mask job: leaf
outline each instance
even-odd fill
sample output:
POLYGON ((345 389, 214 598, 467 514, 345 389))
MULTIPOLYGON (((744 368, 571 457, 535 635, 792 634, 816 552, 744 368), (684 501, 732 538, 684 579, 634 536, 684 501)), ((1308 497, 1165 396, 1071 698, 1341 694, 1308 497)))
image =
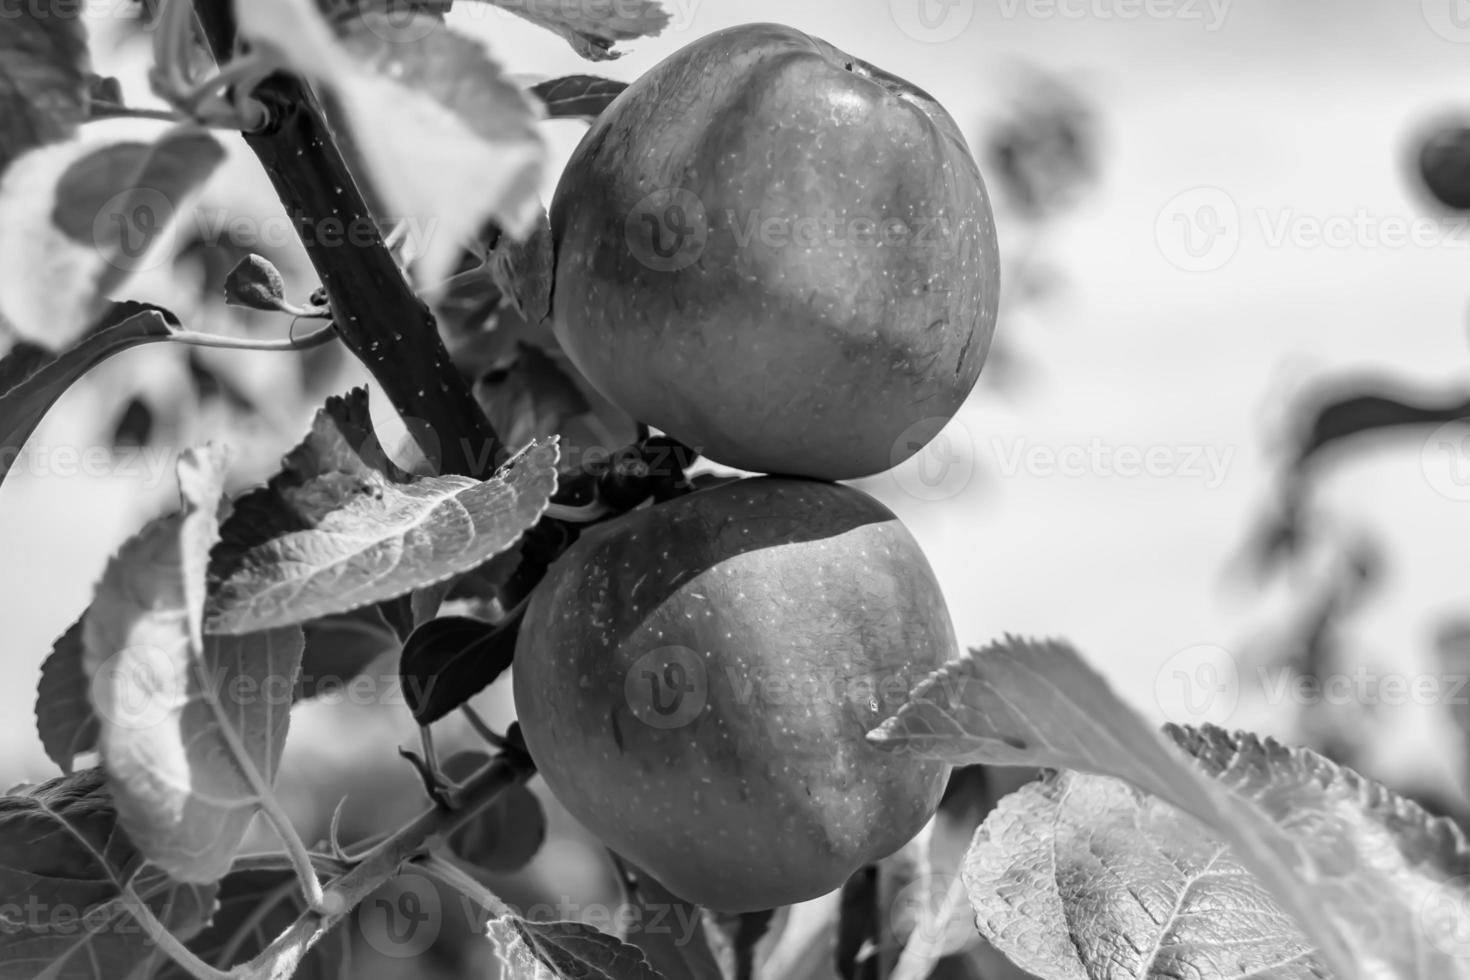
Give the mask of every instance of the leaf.
POLYGON ((663 975, 654 969, 638 949, 590 926, 576 922, 535 922, 503 916, 488 922, 487 932, 505 969, 504 975, 515 977, 540 977, 543 963, 552 970, 554 976, 584 980, 663 980, 663 975))
POLYGON ((621 56, 611 49, 616 42, 657 35, 669 24, 670 16, 654 0, 625 0, 616 4, 586 3, 571 4, 556 0, 488 0, 493 4, 516 14, 566 39, 581 57, 595 61, 610 60, 621 56))
POLYGON ((488 256, 489 271, 492 279, 503 295, 528 323, 534 326, 542 324, 550 315, 554 265, 553 243, 548 213, 541 207, 534 227, 523 240, 502 236, 488 256))
POLYGON ((551 442, 531 444, 484 482, 461 476, 411 477, 388 461, 371 430, 366 389, 358 388, 345 397, 329 398, 305 441, 286 457, 282 471, 265 486, 238 499, 211 560, 210 632, 239 633, 305 621, 398 597, 471 569, 513 546, 544 512, 556 487, 557 447, 551 442))
POLYGON ((78 620, 56 642, 51 653, 43 664, 37 697, 36 712, 37 729, 47 755, 67 774, 72 773, 75 756, 96 750, 99 728, 90 703, 89 680, 83 665, 82 621, 78 620))
POLYGON ((84 621, 84 659, 100 729, 99 747, 123 828, 148 858, 180 881, 213 882, 225 876, 255 813, 268 803, 289 723, 289 711, 304 643, 298 627, 204 640, 201 623, 209 548, 218 538, 216 516, 224 476, 222 454, 190 451, 178 463, 185 510, 153 522, 123 546, 107 567, 84 621))
POLYGON ((476 398, 507 446, 521 446, 538 439, 545 439, 562 432, 569 421, 590 411, 591 407, 575 383, 556 362, 539 347, 520 342, 513 357, 485 374, 475 386, 476 398))
POLYGON ((626 87, 629 83, 590 75, 573 75, 549 80, 533 86, 529 91, 544 103, 548 116, 555 118, 579 117, 590 121, 600 115, 626 87))
MULTIPOLYGON (((232 872, 219 883, 218 907, 209 925, 186 945, 205 962, 222 970, 247 961, 262 951, 306 910, 298 879, 289 871, 249 871, 232 872)), ((344 925, 339 925, 311 947, 302 958, 292 980, 348 980, 351 962, 352 932, 344 925)), ((155 980, 189 980, 189 974, 176 964, 170 962, 155 980)))
POLYGON ((982 933, 1022 969, 1051 980, 1194 977, 1299 980, 1329 976, 1294 922, 1232 854, 1229 845, 1172 806, 1114 779, 1064 772, 1007 796, 982 826, 962 872, 982 933))
MULTIPOLYGON (((1119 778, 1201 819, 1234 847, 1237 859, 1255 874, 1319 949, 1325 964, 1343 980, 1371 974, 1375 965, 1402 964, 1406 957, 1432 958, 1421 936, 1380 935, 1379 921, 1394 921, 1440 891, 1439 881, 1465 874, 1470 867, 1463 841, 1450 823, 1430 818, 1417 807, 1353 775, 1319 800, 1306 793, 1289 812, 1279 797, 1258 792, 1262 787, 1213 778, 1128 708, 1070 646, 1059 642, 1029 642, 1009 637, 938 670, 916 688, 910 701, 868 736, 875 743, 920 757, 962 764, 1028 765, 1066 768, 1119 778), (1331 796, 1332 813, 1313 809, 1331 796)), ((1267 775, 1293 784, 1301 770, 1323 775, 1315 764, 1298 761, 1272 742, 1268 751, 1241 754, 1237 762, 1267 775)), ((1205 729, 1197 744, 1180 736, 1190 750, 1234 743, 1216 729, 1205 729)))
POLYGON ((1470 417, 1470 399, 1463 393, 1448 393, 1435 399, 1426 399, 1420 393, 1405 389, 1393 390, 1377 381, 1362 380, 1336 384, 1333 390, 1316 393, 1297 410, 1303 415, 1295 465, 1303 466, 1329 449, 1340 450, 1343 443, 1357 440, 1366 435, 1402 430, 1425 429, 1470 417))
POLYGON ((146 401, 135 396, 127 404, 115 424, 111 442, 114 449, 145 447, 149 444, 154 426, 153 412, 146 401))
POLYGON ((512 665, 520 619, 497 625, 463 617, 443 617, 428 622, 417 628, 405 643, 400 664, 401 688, 418 725, 429 725, 455 710, 488 686, 512 665))
POLYGON ((54 351, 74 344, 104 311, 108 295, 134 274, 163 262, 174 223, 187 197, 199 188, 224 159, 224 147, 209 133, 189 127, 175 127, 151 143, 92 137, 36 149, 15 161, 0 181, 0 314, 18 335, 54 351))
MULTIPOLYGON (((482 810, 448 837, 447 844, 455 855, 474 867, 491 873, 504 874, 521 870, 533 859, 545 842, 547 826, 544 810, 536 796, 522 785, 512 785, 501 792, 492 805, 482 810)), ((455 754, 442 764, 441 771, 452 780, 461 781, 467 779, 491 761, 485 752, 470 750, 455 754)))
POLYGON ((277 268, 268 259, 252 253, 241 260, 227 276, 224 288, 227 304, 268 312, 280 312, 285 304, 285 287, 283 278, 277 268))
POLYGON ((144 865, 141 855, 121 830, 101 769, 88 769, 0 797, 0 906, 7 910, 5 928, 0 929, 0 980, 105 980, 152 975, 165 956, 127 910, 122 895, 126 882, 169 930, 186 939, 199 931, 212 911, 214 886, 183 885, 144 865))
POLYGON ((36 0, 6 12, 4 30, 0 32, 0 173, 18 156, 34 148, 70 138, 85 115, 89 67, 86 28, 75 3, 64 0, 36 0))
POLYGON ((373 662, 401 646, 397 635, 376 606, 367 606, 349 612, 331 615, 303 623, 304 651, 295 697, 299 701, 334 693, 364 671, 373 662))
POLYGON ((531 230, 539 205, 537 194, 545 164, 545 148, 536 128, 538 105, 506 77, 480 44, 451 31, 432 15, 390 16, 370 12, 346 26, 347 35, 339 41, 309 0, 237 0, 236 10, 240 33, 300 74, 327 87, 331 105, 341 113, 366 174, 394 220, 414 221, 429 246, 420 263, 423 282, 441 281, 462 247, 490 219, 518 238, 531 230))
MULTIPOLYGON (((52 405, 83 375, 113 355, 136 346, 167 340, 175 330, 161 312, 150 310, 132 315, 89 336, 75 347, 54 357, 35 347, 18 348, 0 362, 0 483, 8 475, 28 439, 52 405)), ((114 315, 133 309, 133 304, 115 304, 114 315)))

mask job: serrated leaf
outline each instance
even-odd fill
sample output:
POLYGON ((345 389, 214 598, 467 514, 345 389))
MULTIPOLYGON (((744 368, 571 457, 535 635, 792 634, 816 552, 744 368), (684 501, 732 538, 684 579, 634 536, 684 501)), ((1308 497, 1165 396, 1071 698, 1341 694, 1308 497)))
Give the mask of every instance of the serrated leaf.
POLYGON ((229 273, 224 284, 225 297, 227 304, 268 312, 280 312, 285 302, 285 286, 283 278, 278 270, 268 259, 252 253, 241 260, 229 273))
POLYGON ((539 203, 536 197, 545 163, 545 147, 535 127, 539 106, 507 78, 481 45, 448 29, 434 16, 419 13, 407 18, 369 13, 347 25, 345 36, 339 40, 308 0, 236 0, 239 31, 295 71, 327 87, 331 105, 341 112, 366 174, 394 220, 413 220, 428 243, 418 267, 425 282, 440 281, 460 250, 491 219, 517 238, 530 230, 539 203))
POLYGON ((71 774, 76 755, 95 750, 99 731, 90 701, 89 680, 83 664, 82 620, 78 620, 56 642, 51 653, 43 663, 37 696, 36 715, 37 730, 48 757, 66 773, 71 774))
POLYGON ((0 315, 18 335, 51 350, 62 349, 76 342, 105 309, 107 296, 133 274, 163 261, 162 248, 186 199, 203 184, 225 157, 223 147, 211 134, 187 126, 169 130, 152 143, 95 137, 39 148, 16 160, 0 180, 0 315))
POLYGON ((1128 978, 1208 977, 1223 980, 1306 980, 1330 976, 1290 917, 1277 906, 1263 885, 1238 862, 1225 842, 1178 809, 1115 779, 1065 772, 1007 796, 980 828, 962 874, 982 933, 1017 965, 1048 980, 1122 980, 1128 978))
POLYGON ((84 117, 88 86, 89 62, 86 28, 76 4, 67 0, 37 0, 6 12, 4 32, 0 32, 0 173, 21 154, 34 148, 70 138, 84 117))
POLYGON ((625 0, 616 4, 584 3, 571 4, 556 0, 487 0, 497 6, 503 8, 566 39, 581 57, 595 61, 616 59, 622 53, 611 50, 616 42, 658 35, 668 25, 670 17, 655 0, 625 0))
POLYGON ((559 118, 576 117, 591 120, 598 116, 628 87, 628 83, 590 75, 573 75, 549 80, 532 86, 530 92, 544 103, 548 117, 559 118))
POLYGON ((590 926, 576 922, 535 922, 504 916, 488 922, 487 933, 495 947, 508 977, 541 977, 548 967, 554 976, 577 980, 663 980, 663 975, 653 968, 638 949, 590 926))
POLYGON ((184 511, 153 522, 126 543, 109 564, 83 621, 84 659, 100 733, 99 749, 122 825, 147 858, 181 881, 214 882, 226 875, 252 817, 269 798, 289 725, 290 698, 300 666, 303 642, 299 627, 204 640, 201 623, 209 549, 218 538, 216 517, 224 476, 222 455, 189 451, 178 463, 184 511))
POLYGON ((445 617, 422 624, 411 634, 404 646, 399 668, 401 689, 418 724, 429 725, 457 709, 495 680, 511 666, 518 634, 519 619, 498 626, 464 617, 445 617))
MULTIPOLYGON (((76 346, 59 355, 53 356, 36 347, 18 347, 0 362, 0 483, 15 464, 23 447, 50 407, 79 379, 98 364, 116 354, 136 346, 167 340, 175 329, 160 311, 147 310, 134 313, 93 333, 76 346)), ((106 323, 137 308, 141 304, 115 304, 106 323)))
MULTIPOLYGON (((209 925, 186 945, 204 962, 222 970, 247 961, 262 951, 306 910, 298 879, 289 871, 250 871, 233 872, 219 883, 218 907, 209 925)), ((339 925, 311 946, 292 975, 292 980, 350 980, 352 932, 346 925, 339 925)), ((153 980, 189 980, 189 973, 171 961, 153 980)))
POLYGON ((376 660, 401 646, 397 635, 376 606, 362 608, 309 621, 302 624, 305 641, 301 672, 295 696, 298 701, 329 694, 348 683, 376 660))
POLYGON ((237 633, 305 621, 392 599, 474 568, 513 546, 544 512, 556 487, 557 445, 536 442, 502 466, 488 481, 459 476, 412 477, 397 469, 382 452, 371 429, 366 389, 358 388, 345 397, 329 398, 305 441, 287 456, 282 470, 268 485, 237 500, 211 561, 210 632, 237 633))
MULTIPOLYGON (((503 790, 489 807, 482 810, 447 837, 447 845, 456 856, 473 867, 487 872, 503 874, 520 870, 532 860, 545 842, 547 827, 544 810, 536 796, 522 785, 512 785, 503 790)), ((476 749, 454 754, 442 764, 441 771, 452 780, 463 782, 490 762, 490 756, 476 749)))
MULTIPOLYGON (((1378 919, 1394 920, 1419 897, 1410 894, 1406 874, 1419 892, 1432 892, 1440 881, 1467 873, 1470 863, 1457 831, 1401 800, 1381 814, 1363 805, 1335 813, 1335 820, 1310 808, 1286 813, 1207 775, 1177 746, 1167 741, 1120 700, 1071 647, 1058 641, 1029 642, 1009 637, 942 668, 916 688, 910 701, 868 736, 872 742, 924 758, 942 759, 950 763, 1060 767, 1119 778, 1201 819, 1231 844, 1238 859, 1256 875, 1316 946, 1328 967, 1342 979, 1371 975, 1375 968, 1400 968, 1406 957, 1427 957, 1423 936, 1378 935, 1378 919), (1424 869, 1406 862, 1407 853, 1391 854, 1394 835, 1381 825, 1391 812, 1411 813, 1423 826, 1398 844, 1452 834, 1456 846, 1435 851, 1424 869), (1324 846, 1341 854, 1337 861, 1321 861, 1324 846), (1362 893, 1369 882, 1377 882, 1371 897, 1362 893)), ((1228 736, 1208 728, 1207 745, 1228 736)))
POLYGON ((214 886, 183 885, 148 867, 119 826, 102 770, 89 769, 0 797, 0 907, 7 909, 6 926, 0 930, 0 980, 108 980, 152 976, 165 959, 159 948, 127 910, 122 897, 126 883, 170 931, 185 939, 197 933, 213 910, 214 886))

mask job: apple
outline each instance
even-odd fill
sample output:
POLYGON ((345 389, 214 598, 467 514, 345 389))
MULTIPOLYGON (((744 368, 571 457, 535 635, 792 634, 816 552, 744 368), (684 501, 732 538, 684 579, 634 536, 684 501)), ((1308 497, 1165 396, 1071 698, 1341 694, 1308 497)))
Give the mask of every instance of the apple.
POLYGON ((996 325, 999 271, 993 214, 981 174, 954 119, 926 92, 819 39, 780 25, 756 24, 727 29, 693 42, 640 77, 603 112, 574 151, 555 192, 550 219, 556 256, 551 315, 556 336, 576 367, 613 403, 718 462, 745 470, 831 479, 856 478, 887 470, 923 447, 956 412, 976 383, 996 325))
POLYGON ((530 752, 556 799, 608 845, 688 901, 724 912, 754 911, 803 901, 836 889, 861 865, 893 853, 914 836, 936 810, 949 768, 882 752, 864 736, 902 705, 914 685, 958 653, 951 620, 933 572, 911 534, 885 506, 851 486, 763 476, 704 489, 592 527, 554 564, 529 601, 515 654, 513 686, 519 720, 530 752))

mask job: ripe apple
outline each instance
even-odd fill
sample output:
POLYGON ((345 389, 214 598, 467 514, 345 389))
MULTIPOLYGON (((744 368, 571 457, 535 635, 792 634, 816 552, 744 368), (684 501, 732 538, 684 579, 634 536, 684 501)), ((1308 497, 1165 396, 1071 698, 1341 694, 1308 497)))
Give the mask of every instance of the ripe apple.
POLYGON ((850 486, 766 476, 719 485, 594 526, 555 564, 531 598, 519 636, 513 673, 515 702, 528 747, 556 798, 603 841, 688 901, 721 911, 752 911, 803 901, 836 888, 858 867, 901 848, 935 812, 948 767, 898 757, 871 747, 864 735, 897 709, 918 682, 957 653, 951 620, 933 573, 911 534, 885 506, 850 486))
POLYGON ((843 479, 881 473, 919 450, 954 414, 977 382, 996 324, 999 271, 993 212, 978 168, 953 118, 925 91, 809 35, 778 25, 754 24, 724 30, 691 43, 639 78, 603 112, 577 147, 559 182, 550 213, 556 257, 552 311, 554 331, 572 361, 600 391, 628 412, 722 463, 759 472, 843 479))

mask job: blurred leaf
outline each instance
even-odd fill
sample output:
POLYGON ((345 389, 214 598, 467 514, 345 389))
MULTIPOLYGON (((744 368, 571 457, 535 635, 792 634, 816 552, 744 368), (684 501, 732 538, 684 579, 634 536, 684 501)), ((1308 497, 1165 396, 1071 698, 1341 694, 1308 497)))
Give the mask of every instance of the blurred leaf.
POLYGON ((445 617, 424 623, 410 635, 404 646, 399 668, 401 687, 415 720, 421 725, 431 724, 458 708, 488 686, 511 666, 518 634, 519 620, 496 625, 461 617, 445 617))
MULTIPOLYGON (((685 980, 722 980, 721 968, 708 942, 703 920, 706 914, 704 910, 674 895, 658 880, 620 856, 614 856, 614 862, 628 883, 626 891, 634 915, 626 930, 627 949, 638 950, 657 975, 685 980)), ((641 977, 636 969, 616 976, 641 977)))
MULTIPOLYGON (((222 971, 247 961, 262 951, 306 910, 299 881, 291 871, 251 871, 233 872, 219 882, 218 907, 209 925, 186 945, 202 960, 222 971)), ((291 980, 350 980, 352 933, 347 924, 339 924, 306 952, 291 980)), ((170 962, 153 980, 189 980, 190 975, 175 963, 170 962)))
POLYGON ((349 612, 326 616, 303 623, 304 647, 302 666, 295 697, 300 701, 331 694, 359 675, 375 660, 400 647, 397 635, 376 606, 366 606, 349 612))
POLYGON ((565 38, 582 58, 597 61, 619 58, 621 53, 611 50, 616 42, 658 35, 671 19, 655 0, 629 0, 616 4, 570 4, 555 0, 488 0, 493 3, 565 38))
POLYGON ((535 124, 539 106, 506 77, 481 44, 448 30, 436 17, 424 14, 406 17, 369 14, 347 25, 346 36, 339 41, 309 0, 250 0, 236 4, 240 33, 297 72, 329 89, 332 102, 343 116, 360 163, 388 211, 384 218, 434 222, 416 230, 427 244, 421 268, 426 282, 445 279, 462 243, 471 240, 486 221, 493 220, 516 238, 529 232, 536 216, 545 151, 535 124))
MULTIPOLYGON (((503 874, 521 870, 533 859, 545 842, 547 830, 545 813, 536 795, 522 785, 513 785, 502 791, 493 803, 449 836, 447 844, 456 856, 478 869, 492 873, 503 874)), ((471 749, 452 756, 441 765, 442 774, 458 782, 463 782, 490 762, 490 755, 471 749)))
POLYGON ((238 499, 211 559, 209 625, 212 632, 238 633, 304 621, 393 599, 476 567, 515 544, 541 517, 556 487, 556 444, 535 443, 510 460, 485 482, 461 476, 412 477, 391 464, 372 431, 366 390, 358 387, 347 396, 329 398, 304 442, 291 452, 269 484, 238 499))
POLYGON ((54 357, 35 347, 20 347, 0 361, 0 483, 13 466, 26 442, 51 406, 80 378, 98 364, 115 354, 133 347, 169 339, 174 329, 163 313, 153 310, 134 312, 141 304, 114 304, 102 327, 68 351, 54 357))
POLYGON ((964 879, 983 934, 1022 968, 1051 980, 1139 977, 1270 977, 1279 980, 1321 980, 1329 975, 1294 922, 1232 854, 1229 846, 1176 808, 1114 779, 1064 772, 1006 797, 984 825, 966 862, 964 879))
POLYGON ((555 361, 540 348, 520 342, 512 359, 486 373, 474 387, 477 399, 506 446, 519 447, 535 440, 549 438, 561 432, 570 420, 589 411, 590 407, 577 386, 555 361))
POLYGON ((127 404, 114 427, 112 442, 114 449, 146 447, 150 442, 154 424, 153 413, 147 402, 135 396, 127 404))
POLYGON ((54 351, 73 345, 105 311, 107 297, 135 273, 163 261, 155 247, 166 240, 185 199, 203 184, 225 157, 223 147, 210 133, 186 127, 171 128, 151 144, 130 140, 90 138, 36 149, 13 162, 0 190, 0 314, 17 335, 54 351))
POLYGON ((234 411, 248 414, 256 411, 255 403, 233 381, 217 372, 205 362, 200 348, 190 347, 186 356, 186 365, 200 403, 220 401, 234 411))
POLYGON ((1171 729, 1180 745, 1171 745, 1122 702, 1068 644, 1052 641, 1035 643, 1009 637, 950 664, 919 685, 910 701, 869 735, 870 741, 917 756, 961 764, 1027 765, 1066 768, 1120 778, 1198 817, 1224 838, 1322 952, 1323 960, 1344 980, 1380 967, 1400 971, 1406 962, 1442 962, 1442 957, 1412 925, 1413 910, 1443 894, 1443 881, 1470 872, 1470 857, 1457 830, 1448 822, 1431 819, 1411 803, 1306 750, 1287 750, 1273 742, 1235 741, 1212 727, 1199 732, 1171 729), (1193 762, 1178 752, 1181 746, 1197 759, 1193 762))
POLYGON ((36 705, 37 729, 47 756, 67 774, 72 773, 75 756, 96 750, 99 729, 90 701, 89 679, 83 665, 82 620, 77 620, 56 642, 42 666, 36 705))
POLYGON ((124 95, 119 79, 112 76, 104 76, 89 72, 86 78, 87 84, 87 102, 92 103, 101 102, 120 107, 125 104, 124 95))
POLYGON ((574 75, 549 80, 533 86, 529 91, 544 103, 548 116, 555 118, 579 117, 590 121, 600 115, 622 91, 628 87, 628 83, 590 75, 574 75))
POLYGON ((214 886, 182 885, 148 866, 120 828, 101 769, 88 769, 0 797, 0 905, 15 911, 0 931, 0 980, 118 980, 125 977, 153 976, 166 957, 126 909, 119 897, 127 883, 165 926, 185 940, 198 932, 213 910, 214 886))
POLYGON ((760 946, 770 932, 777 916, 774 909, 742 913, 718 913, 706 910, 703 915, 704 935, 723 976, 732 980, 750 980, 759 975, 760 946))
POLYGON ((17 156, 36 147, 70 138, 84 117, 90 60, 87 48, 87 31, 75 0, 33 0, 6 12, 4 30, 0 32, 0 174, 17 156))
POLYGON ((100 731, 99 746, 122 827, 149 859, 180 881, 214 882, 226 875, 251 821, 271 790, 289 725, 289 699, 300 665, 303 637, 297 628, 237 637, 202 637, 201 623, 209 549, 218 538, 216 515, 225 474, 222 454, 189 451, 178 462, 184 511, 155 521, 129 540, 107 566, 83 621, 84 661, 100 731))
POLYGON ((1432 427, 1470 417, 1470 398, 1462 394, 1451 394, 1435 399, 1422 399, 1407 390, 1394 393, 1364 390, 1375 386, 1373 381, 1338 382, 1332 391, 1319 393, 1303 402, 1299 411, 1304 420, 1302 425, 1303 433, 1297 448, 1297 466, 1302 465, 1321 454, 1323 450, 1362 435, 1389 430, 1432 427))
POLYGON ((1418 174, 1425 187, 1437 201, 1454 211, 1470 210, 1470 125, 1445 125, 1424 137, 1418 151, 1418 174))

